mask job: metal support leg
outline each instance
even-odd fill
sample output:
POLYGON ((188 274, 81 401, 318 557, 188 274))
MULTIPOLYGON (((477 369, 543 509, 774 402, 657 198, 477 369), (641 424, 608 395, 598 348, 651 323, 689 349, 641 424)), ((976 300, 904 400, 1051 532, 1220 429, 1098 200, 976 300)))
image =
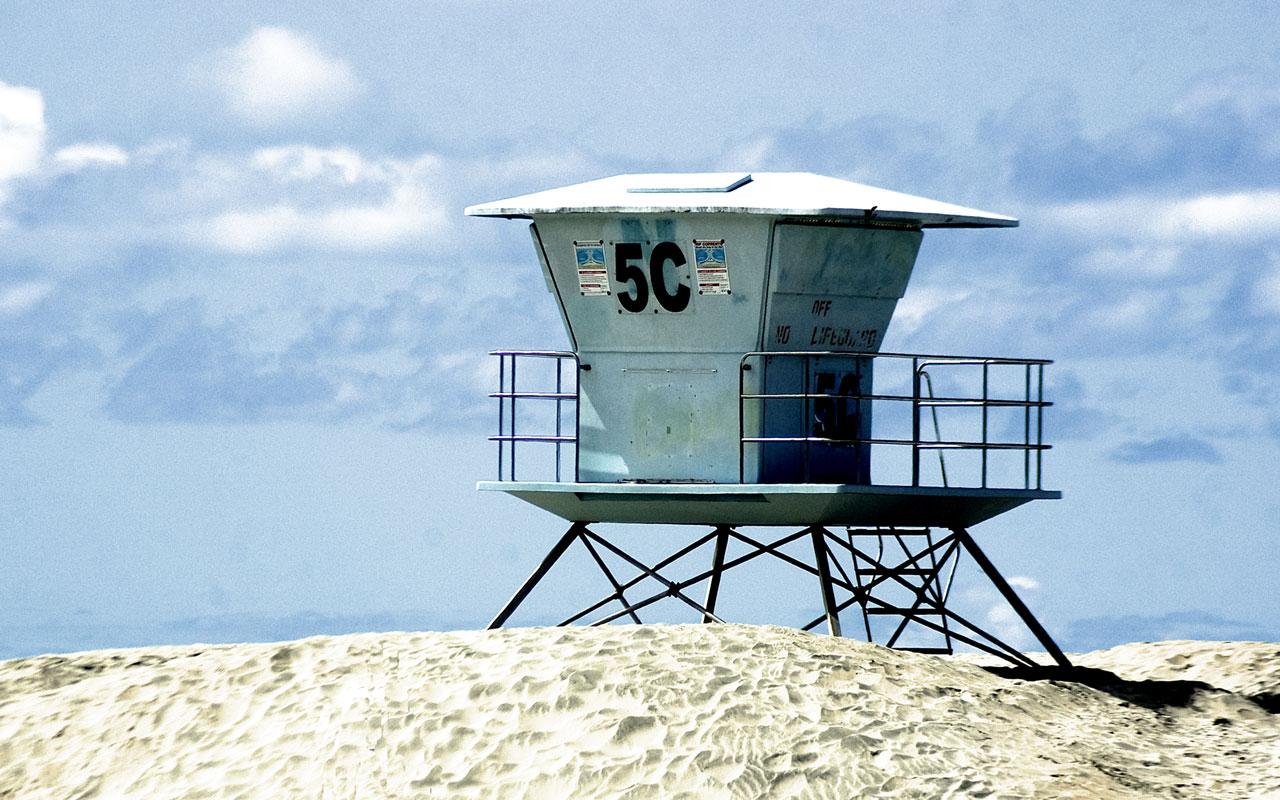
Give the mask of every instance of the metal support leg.
POLYGON ((546 556, 540 564, 487 627, 491 630, 500 628, 504 623, 561 557, 570 544, 587 530, 585 523, 575 521, 546 556))
POLYGON ((1071 667, 1071 663, 1029 609, 1021 600, 970 535, 965 528, 952 529, 961 543, 1008 603, 1018 615, 1057 664, 1062 667, 1071 667))
POLYGON ((702 623, 712 622, 715 609, 729 536, 729 532, 727 526, 717 526, 713 557, 712 572, 710 577, 704 606, 708 612, 703 615, 702 623))
POLYGON ((828 562, 829 553, 825 543, 826 530, 820 527, 815 527, 810 530, 815 556, 816 565, 818 570, 825 614, 830 635, 838 637, 842 635, 840 624, 828 562))

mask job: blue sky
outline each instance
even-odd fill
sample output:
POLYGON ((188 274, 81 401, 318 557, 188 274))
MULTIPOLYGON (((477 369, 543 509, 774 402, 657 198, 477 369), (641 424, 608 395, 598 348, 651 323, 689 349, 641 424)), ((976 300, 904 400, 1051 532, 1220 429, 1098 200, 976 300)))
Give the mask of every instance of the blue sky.
MULTIPOLYGON (((522 224, 463 218, 464 205, 620 172, 725 169, 814 171, 1019 216, 1018 230, 929 232, 887 349, 1052 357, 1049 483, 1067 494, 979 527, 979 538, 1068 647, 1175 636, 1280 639, 1275 536, 1280 508, 1280 14, 1271 3, 1037 5, 1008 3, 814 4, 786 13, 775 4, 564 4, 276 3, 14 3, 0 9, 0 530, 0 655, 163 641, 275 638, 344 630, 480 626, 551 542, 561 523, 513 500, 471 490, 491 472, 488 348, 564 345, 522 224)), ((786 621, 769 600, 743 598, 745 613, 786 621)), ((810 592, 793 586, 775 604, 812 607, 810 592)), ((543 597, 530 614, 543 620, 558 604, 543 597)))

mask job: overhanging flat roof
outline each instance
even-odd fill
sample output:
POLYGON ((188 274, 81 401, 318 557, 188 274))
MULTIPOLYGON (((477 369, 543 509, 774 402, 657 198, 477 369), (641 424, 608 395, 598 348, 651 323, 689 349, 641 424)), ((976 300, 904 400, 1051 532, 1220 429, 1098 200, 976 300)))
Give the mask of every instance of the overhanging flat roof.
POLYGON ((467 207, 466 214, 472 216, 531 218, 535 215, 577 213, 646 214, 694 213, 731 213, 794 217, 829 217, 914 223, 922 227, 1013 227, 1019 223, 1015 218, 831 177, 801 172, 775 173, 669 173, 620 175, 467 207))

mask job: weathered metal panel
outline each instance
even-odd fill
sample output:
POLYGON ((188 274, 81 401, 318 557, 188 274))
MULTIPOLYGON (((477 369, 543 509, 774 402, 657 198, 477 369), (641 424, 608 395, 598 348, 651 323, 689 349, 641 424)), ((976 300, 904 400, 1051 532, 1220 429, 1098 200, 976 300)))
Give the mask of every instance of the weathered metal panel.
POLYGON ((758 344, 770 220, 732 215, 697 214, 662 216, 602 214, 574 214, 534 218, 552 274, 581 351, 700 353, 747 352, 758 344), (729 293, 718 294, 700 290, 696 242, 722 242, 727 266, 729 293), (608 293, 583 291, 576 254, 578 248, 599 241, 608 293))
POLYGON ((580 375, 579 469, 582 480, 678 480, 737 481, 738 477, 738 364, 741 354, 759 345, 770 219, 724 215, 640 216, 574 214, 535 219, 552 282, 556 286, 585 370, 580 375), (714 263, 699 260, 699 253, 719 244, 714 263), (578 251, 597 245, 600 253, 585 256, 581 266, 578 251))
POLYGON ((580 373, 579 477, 586 481, 659 480, 737 482, 738 476, 737 374, 739 355, 716 353, 636 353, 594 352, 581 355, 590 370, 580 373))
MULTIPOLYGON (((898 300, 903 296, 923 237, 919 230, 827 225, 778 224, 774 230, 767 302, 764 349, 772 351, 823 351, 874 352, 880 348, 898 300)), ((870 446, 785 443, 769 445, 760 455, 762 466, 754 478, 768 482, 804 481, 809 482, 862 483, 870 481, 870 446)), ((871 430, 871 403, 838 399, 803 401, 770 401, 763 410, 763 435, 770 437, 816 436, 839 439, 868 438, 871 430)), ((872 382, 872 361, 765 359, 765 382, 768 393, 870 394, 872 382)))
MULTIPOLYGON (((777 445, 752 449, 740 470, 739 436, 806 436, 842 425, 851 438, 865 437, 870 431, 870 404, 857 404, 849 415, 849 401, 775 402, 740 421, 738 361, 742 353, 757 349, 869 351, 878 347, 894 307, 906 286, 920 242, 920 231, 825 225, 778 224, 769 218, 730 214, 630 215, 596 213, 535 217, 535 240, 585 370, 580 377, 579 479, 590 481, 824 481, 855 484, 869 478, 868 447, 777 445)), ((869 391, 870 373, 812 363, 804 375, 792 361, 745 377, 758 392, 762 378, 769 393, 814 391, 850 394, 869 391)))
POLYGON ((767 313, 765 349, 773 350, 801 350, 874 351, 880 347, 898 300, 903 296, 923 237, 921 231, 863 227, 778 224, 774 233, 767 313))

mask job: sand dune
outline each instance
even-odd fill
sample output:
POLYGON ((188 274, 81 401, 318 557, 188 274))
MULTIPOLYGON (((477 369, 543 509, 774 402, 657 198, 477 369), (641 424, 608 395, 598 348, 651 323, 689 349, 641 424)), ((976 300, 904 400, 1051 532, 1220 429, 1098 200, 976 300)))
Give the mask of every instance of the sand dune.
POLYGON ((1077 658, 1085 667, 1070 673, 1012 674, 953 659, 891 651, 871 645, 769 626, 656 626, 577 629, 516 629, 494 632, 364 634, 272 644, 144 648, 23 659, 0 664, 0 798, 395 797, 819 798, 880 797, 1280 797, 1280 644, 1184 642, 1126 646, 1077 658))

